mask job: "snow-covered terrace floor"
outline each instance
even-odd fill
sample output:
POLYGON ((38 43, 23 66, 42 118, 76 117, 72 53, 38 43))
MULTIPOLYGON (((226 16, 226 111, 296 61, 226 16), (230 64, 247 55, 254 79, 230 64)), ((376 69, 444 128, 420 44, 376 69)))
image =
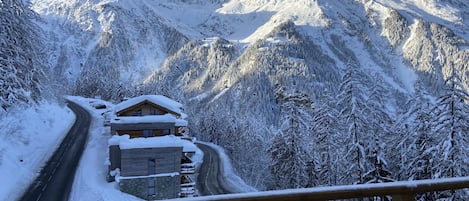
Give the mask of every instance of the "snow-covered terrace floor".
MULTIPOLYGON (((330 200, 368 197, 389 195, 393 197, 393 200, 401 201, 414 200, 414 194, 419 193, 439 191, 450 190, 455 190, 469 188, 469 177, 459 177, 455 178, 451 178, 427 180, 390 182, 388 183, 350 185, 295 189, 292 189, 269 191, 246 193, 209 196, 198 197, 187 199, 173 199, 173 201, 179 200, 180 201, 186 200, 194 201, 198 200, 211 201, 260 201, 283 200, 293 201, 312 200, 330 200)), ((468 192, 465 193, 469 196, 468 192)))

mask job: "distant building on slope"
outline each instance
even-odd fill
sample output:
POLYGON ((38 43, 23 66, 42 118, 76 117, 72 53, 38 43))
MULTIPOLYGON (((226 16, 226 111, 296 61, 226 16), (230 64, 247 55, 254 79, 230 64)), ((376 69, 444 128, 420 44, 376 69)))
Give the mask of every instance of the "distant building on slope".
POLYGON ((124 101, 114 107, 114 116, 110 119, 111 132, 113 136, 109 141, 109 172, 108 177, 109 181, 117 180, 121 191, 149 200, 164 199, 193 196, 195 192, 195 183, 192 177, 195 172, 195 165, 192 161, 192 157, 197 149, 187 134, 185 115, 181 109, 181 104, 164 96, 156 95, 144 95, 124 101))

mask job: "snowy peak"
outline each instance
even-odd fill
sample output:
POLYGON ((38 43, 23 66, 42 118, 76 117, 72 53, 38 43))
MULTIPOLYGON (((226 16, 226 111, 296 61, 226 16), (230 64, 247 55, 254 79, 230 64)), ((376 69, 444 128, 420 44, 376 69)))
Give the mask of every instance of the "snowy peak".
POLYGON ((298 25, 322 26, 326 26, 328 22, 324 17, 322 11, 317 2, 304 0, 296 1, 253 1, 244 0, 240 1, 230 1, 217 10, 203 26, 213 28, 214 33, 222 33, 222 35, 228 39, 246 42, 254 42, 259 39, 261 39, 267 34, 271 32, 273 28, 287 21, 292 20, 298 25), (223 27, 224 31, 216 24, 221 24, 220 23, 232 25, 228 28, 223 27))

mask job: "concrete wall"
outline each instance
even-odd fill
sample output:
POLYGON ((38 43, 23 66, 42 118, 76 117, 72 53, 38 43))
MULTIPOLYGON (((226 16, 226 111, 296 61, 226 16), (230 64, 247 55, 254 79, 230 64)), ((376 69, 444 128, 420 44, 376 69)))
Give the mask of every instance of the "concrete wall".
POLYGON ((180 172, 181 165, 182 151, 182 147, 169 147, 165 148, 156 148, 134 149, 127 149, 121 150, 121 176, 139 176, 148 175, 148 159, 155 159, 156 163, 156 174, 167 173, 180 172))

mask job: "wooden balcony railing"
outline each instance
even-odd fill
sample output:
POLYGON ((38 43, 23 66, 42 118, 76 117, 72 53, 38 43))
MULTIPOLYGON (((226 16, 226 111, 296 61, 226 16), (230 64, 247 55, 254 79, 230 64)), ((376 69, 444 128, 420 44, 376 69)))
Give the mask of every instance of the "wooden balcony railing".
POLYGON ((190 176, 184 175, 181 178, 181 182, 180 187, 181 185, 180 193, 180 197, 182 198, 189 197, 193 197, 196 191, 195 190, 196 183, 194 182, 190 176))
POLYGON ((283 201, 328 200, 360 198, 380 196, 392 196, 392 201, 413 201, 415 194, 420 193, 462 189, 469 188, 469 177, 459 177, 457 178, 452 178, 429 180, 407 181, 392 182, 388 183, 335 186, 297 189, 293 189, 269 191, 247 193, 206 196, 194 198, 191 198, 191 201, 201 200, 210 201, 275 201, 279 200, 283 201))
POLYGON ((194 163, 183 163, 185 164, 181 164, 181 174, 185 175, 190 174, 194 174, 196 169, 194 163))

